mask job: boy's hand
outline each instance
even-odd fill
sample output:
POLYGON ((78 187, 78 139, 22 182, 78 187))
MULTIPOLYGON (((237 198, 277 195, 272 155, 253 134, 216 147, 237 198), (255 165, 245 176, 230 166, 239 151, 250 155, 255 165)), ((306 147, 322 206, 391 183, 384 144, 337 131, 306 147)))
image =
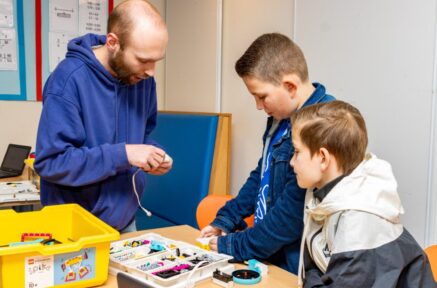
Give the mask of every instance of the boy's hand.
POLYGON ((209 242, 209 247, 211 251, 218 252, 217 242, 217 238, 219 237, 213 237, 209 242))
POLYGON ((209 225, 205 227, 201 230, 200 237, 202 238, 214 236, 223 236, 227 234, 220 229, 209 225))

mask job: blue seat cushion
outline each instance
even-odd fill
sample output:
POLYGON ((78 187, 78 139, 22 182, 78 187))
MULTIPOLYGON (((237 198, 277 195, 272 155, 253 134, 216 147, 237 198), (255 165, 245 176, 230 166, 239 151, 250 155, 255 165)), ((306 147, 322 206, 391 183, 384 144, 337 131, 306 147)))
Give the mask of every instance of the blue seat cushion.
POLYGON ((214 154, 218 116, 214 115, 173 114, 159 113, 157 121, 157 125, 150 137, 158 142, 173 159, 173 169, 165 175, 160 176, 146 175, 145 189, 141 201, 142 205, 154 214, 155 219, 146 219, 146 215, 141 210, 137 210, 137 229, 157 228, 166 226, 187 224, 197 228, 195 215, 198 203, 208 194, 211 170, 214 154))

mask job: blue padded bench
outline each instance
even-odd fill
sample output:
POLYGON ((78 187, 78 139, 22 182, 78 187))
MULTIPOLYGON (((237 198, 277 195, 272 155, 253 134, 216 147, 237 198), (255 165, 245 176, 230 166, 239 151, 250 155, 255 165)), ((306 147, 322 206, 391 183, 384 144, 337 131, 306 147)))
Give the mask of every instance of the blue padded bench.
POLYGON ((144 193, 141 200, 142 205, 153 213, 152 217, 147 217, 144 212, 139 209, 136 215, 136 225, 138 230, 157 228, 186 224, 197 228, 195 213, 198 203, 209 194, 228 194, 229 186, 229 152, 230 114, 204 114, 169 112, 158 112, 157 125, 150 137, 159 143, 173 159, 173 169, 168 173, 161 176, 146 175, 146 181, 144 193), (211 170, 218 171, 217 175, 211 176, 211 170), (223 156, 218 157, 220 150, 223 156), (223 146, 221 150, 217 146, 223 146), (223 122, 226 117, 227 122, 223 122), (221 175, 226 177, 216 177, 221 175), (218 181, 227 183, 217 183, 218 181), (214 188, 215 192, 210 190, 214 188))

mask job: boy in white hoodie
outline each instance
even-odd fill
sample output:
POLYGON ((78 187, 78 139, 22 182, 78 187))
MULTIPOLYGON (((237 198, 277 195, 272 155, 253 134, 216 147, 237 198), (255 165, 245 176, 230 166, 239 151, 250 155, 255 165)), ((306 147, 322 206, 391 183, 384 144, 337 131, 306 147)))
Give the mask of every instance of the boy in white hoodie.
POLYGON ((290 163, 294 167, 299 187, 308 189, 305 211, 305 224, 301 247, 301 257, 299 265, 299 285, 307 287, 436 287, 428 260, 422 249, 400 222, 400 215, 404 212, 397 191, 397 182, 393 175, 390 164, 371 154, 366 154, 368 140, 365 122, 357 108, 341 100, 304 107, 291 117, 292 129, 292 140, 295 151, 290 163))

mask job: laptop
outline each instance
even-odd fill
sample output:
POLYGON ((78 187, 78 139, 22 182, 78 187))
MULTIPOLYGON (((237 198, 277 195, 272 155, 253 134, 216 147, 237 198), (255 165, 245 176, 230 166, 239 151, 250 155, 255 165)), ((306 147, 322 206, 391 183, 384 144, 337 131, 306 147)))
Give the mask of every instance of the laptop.
POLYGON ((26 146, 14 144, 9 144, 1 165, 0 170, 0 178, 16 177, 22 174, 25 165, 24 161, 28 156, 31 150, 31 146, 26 146))

